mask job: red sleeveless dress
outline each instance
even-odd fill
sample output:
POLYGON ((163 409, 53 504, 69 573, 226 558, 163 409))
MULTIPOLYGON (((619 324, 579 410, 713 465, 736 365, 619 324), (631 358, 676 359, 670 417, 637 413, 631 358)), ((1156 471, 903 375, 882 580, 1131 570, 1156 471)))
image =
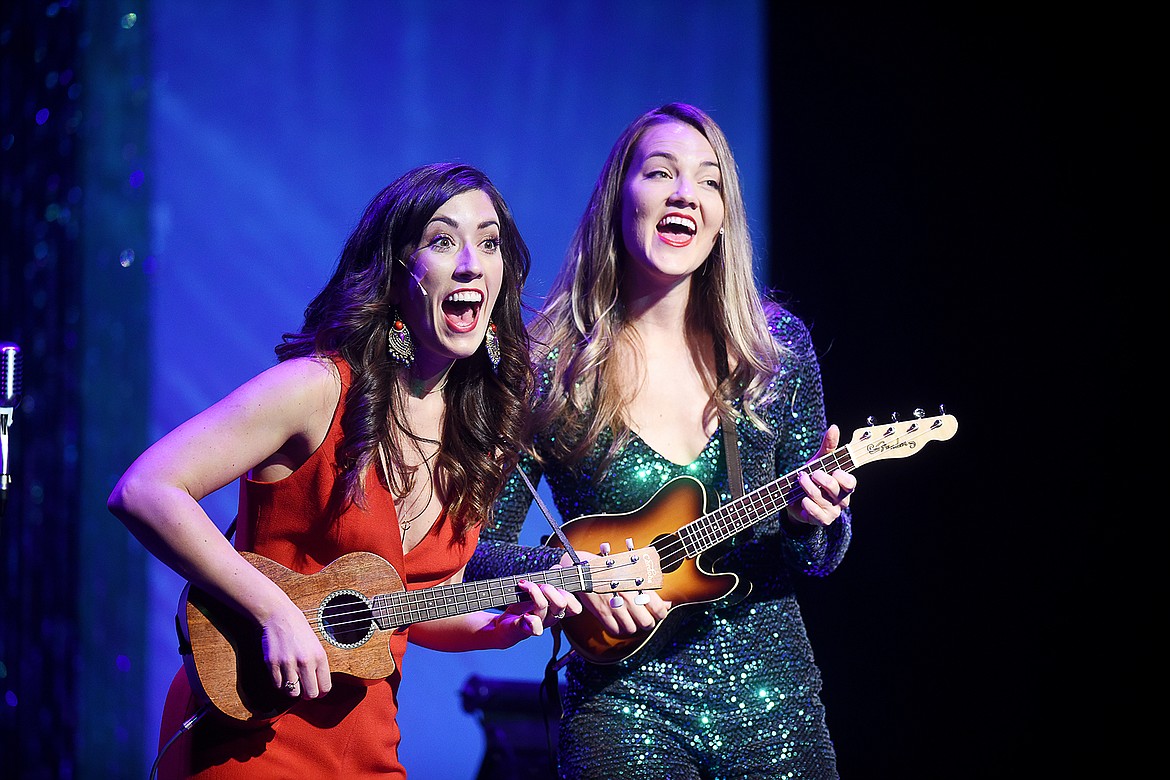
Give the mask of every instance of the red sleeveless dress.
MULTIPOLYGON (((391 677, 366 686, 335 676, 332 692, 318 700, 300 701, 271 723, 254 727, 225 722, 211 713, 169 747, 160 762, 159 778, 337 778, 406 778, 406 773, 398 759, 397 696, 408 632, 394 633, 390 645, 397 669, 391 677)), ((475 549, 479 527, 471 528, 462 543, 456 540, 443 514, 422 541, 404 557, 392 497, 371 472, 367 481, 368 495, 365 509, 353 506, 338 514, 331 500, 335 484, 336 449, 341 437, 340 423, 352 371, 341 358, 334 360, 342 378, 342 394, 325 440, 301 467, 284 479, 270 484, 242 478, 236 549, 253 551, 304 575, 313 574, 343 554, 365 550, 382 556, 397 570, 408 590, 430 587, 444 581, 465 564, 475 549)), ((201 704, 193 694, 185 671, 180 667, 167 694, 160 731, 160 750, 201 704)))

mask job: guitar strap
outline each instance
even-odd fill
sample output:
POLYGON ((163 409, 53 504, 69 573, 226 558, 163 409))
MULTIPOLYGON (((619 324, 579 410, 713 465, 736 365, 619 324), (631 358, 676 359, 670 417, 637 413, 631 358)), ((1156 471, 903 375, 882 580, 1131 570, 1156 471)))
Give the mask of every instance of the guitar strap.
POLYGON ((518 464, 516 467, 519 472, 537 504, 564 547, 574 564, 579 566, 583 564, 558 523, 547 508, 522 466, 518 464))
MULTIPOLYGON (((740 498, 744 493, 744 487, 741 464, 739 457, 736 427, 735 422, 724 408, 720 407, 720 425, 723 437, 725 454, 728 471, 729 484, 733 498, 740 498)), ((727 356, 725 346, 722 340, 717 338, 714 345, 719 380, 720 384, 728 377, 729 371, 727 356)))
MULTIPOLYGON (((558 659, 562 631, 559 624, 551 629, 553 644, 551 658, 546 666, 540 688, 547 701, 545 713, 546 737, 549 737, 549 717, 559 718, 561 713, 561 701, 559 679, 559 671, 574 653, 571 649, 558 659)), ((745 493, 738 449, 738 441, 735 422, 721 406, 719 412, 730 486, 733 498, 739 498, 745 493)), ((575 564, 582 565, 560 526, 544 504, 523 468, 516 466, 537 504, 575 564)), ((714 344, 718 376, 720 384, 729 376, 729 369, 725 346, 722 339, 716 338, 714 344)), ((550 755, 555 756, 555 751, 550 743, 550 755)))
MULTIPOLYGON (((551 734, 551 721, 560 719, 562 711, 559 671, 568 661, 575 651, 570 650, 559 658, 562 630, 559 623, 551 628, 552 648, 550 660, 546 665, 539 689, 544 704, 542 708, 544 716, 550 766, 555 775, 556 753, 551 734)), ((584 565, 565 535, 560 525, 545 505, 523 467, 519 463, 516 467, 537 504, 564 547, 574 564, 578 566, 584 565)))

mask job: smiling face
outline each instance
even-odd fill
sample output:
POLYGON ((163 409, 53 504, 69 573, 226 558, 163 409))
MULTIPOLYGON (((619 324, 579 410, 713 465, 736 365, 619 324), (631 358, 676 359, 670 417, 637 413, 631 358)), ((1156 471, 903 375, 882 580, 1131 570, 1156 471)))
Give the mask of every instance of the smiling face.
POLYGON ((649 126, 635 145, 622 189, 621 206, 621 230, 626 253, 626 284, 641 288, 646 286, 673 285, 690 277, 709 256, 723 224, 725 210, 722 198, 722 176, 714 150, 705 137, 691 125, 677 121, 666 121, 649 126))
POLYGON ((481 190, 471 190, 450 198, 431 216, 416 247, 405 262, 406 272, 412 278, 397 286, 396 301, 410 330, 416 351, 415 368, 422 375, 439 371, 452 361, 473 355, 483 342, 489 318, 502 285, 504 270, 499 218, 489 196, 481 190))

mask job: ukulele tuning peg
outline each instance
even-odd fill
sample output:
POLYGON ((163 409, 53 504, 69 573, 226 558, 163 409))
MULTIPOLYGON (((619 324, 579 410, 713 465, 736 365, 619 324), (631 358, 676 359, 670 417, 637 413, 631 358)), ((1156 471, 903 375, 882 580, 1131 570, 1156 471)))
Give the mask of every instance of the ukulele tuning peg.
POLYGON ((635 604, 644 605, 648 603, 650 599, 649 595, 646 594, 640 591, 634 599, 635 604))
POLYGON ((913 410, 913 416, 918 419, 923 419, 926 415, 925 411, 920 407, 913 410))
POLYGON ((871 427, 875 425, 875 417, 871 415, 866 417, 866 424, 871 427))
POLYGON ((600 555, 605 556, 610 554, 610 545, 607 541, 600 544, 599 549, 600 555))
POLYGON ((632 538, 626 538, 625 542, 627 550, 632 551, 634 548, 634 543, 632 538))
POLYGON ((895 412, 891 414, 891 422, 897 423, 898 421, 898 414, 899 413, 895 412))
POLYGON ((944 415, 946 414, 945 409, 945 405, 941 404, 939 406, 939 413, 940 415, 944 415))
POLYGON ((619 596, 615 595, 610 599, 609 603, 610 607, 615 609, 620 608, 624 606, 624 600, 619 596))

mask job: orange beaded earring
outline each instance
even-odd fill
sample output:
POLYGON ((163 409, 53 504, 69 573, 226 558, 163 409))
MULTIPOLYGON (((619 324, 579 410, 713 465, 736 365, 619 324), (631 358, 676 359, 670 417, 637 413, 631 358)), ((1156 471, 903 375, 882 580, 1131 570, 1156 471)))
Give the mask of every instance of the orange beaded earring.
POLYGON ((410 366, 415 358, 414 346, 409 330, 397 310, 393 310, 390 320, 391 326, 388 335, 388 353, 391 358, 405 366, 410 366))

